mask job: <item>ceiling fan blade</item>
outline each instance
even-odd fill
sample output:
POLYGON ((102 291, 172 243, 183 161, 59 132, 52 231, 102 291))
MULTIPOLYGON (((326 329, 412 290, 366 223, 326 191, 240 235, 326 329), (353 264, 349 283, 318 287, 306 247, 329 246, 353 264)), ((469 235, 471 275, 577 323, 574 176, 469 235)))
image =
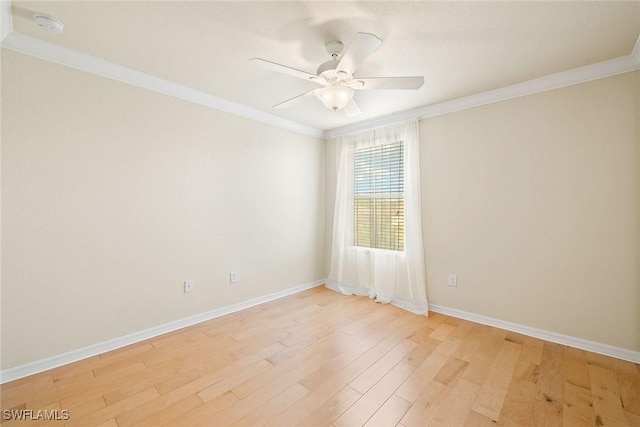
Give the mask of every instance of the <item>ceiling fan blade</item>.
POLYGON ((393 89, 398 90, 418 90, 424 83, 424 77, 420 76, 411 76, 409 77, 386 77, 364 78, 357 78, 353 80, 354 84, 353 85, 349 84, 353 89, 360 90, 389 90, 393 89), (357 83, 362 81, 363 85, 357 83))
POLYGON ((352 117, 361 114, 362 112, 358 105, 355 101, 354 98, 350 98, 352 99, 347 103, 343 109, 344 109, 345 113, 348 117, 352 117))
POLYGON ((289 107, 302 97, 307 97, 305 96, 313 95, 315 91, 315 89, 310 91, 296 96, 273 106, 273 108, 280 109, 289 107))
POLYGON ((273 71, 285 74, 302 79, 307 80, 317 79, 317 76, 313 74, 273 62, 258 58, 253 58, 248 61, 252 64, 273 71))
POLYGON ((342 71, 346 73, 351 76, 364 60, 368 57, 381 45, 382 40, 370 33, 357 33, 355 37, 347 49, 339 63, 336 69, 336 73, 342 71))

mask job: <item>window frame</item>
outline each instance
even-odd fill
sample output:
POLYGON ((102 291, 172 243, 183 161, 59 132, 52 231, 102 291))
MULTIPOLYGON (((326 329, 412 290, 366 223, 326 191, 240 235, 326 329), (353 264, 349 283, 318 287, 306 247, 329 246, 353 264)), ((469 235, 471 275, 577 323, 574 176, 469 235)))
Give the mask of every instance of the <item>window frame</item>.
MULTIPOLYGON (((396 254, 403 254, 406 249, 406 206, 405 177, 406 145, 403 139, 360 148, 354 148, 352 161, 353 173, 353 189, 352 193, 353 199, 352 224, 353 224, 352 243, 353 248, 362 251, 383 251, 396 254), (397 241, 395 247, 382 247, 381 239, 384 235, 377 230, 381 219, 376 214, 376 206, 370 208, 372 220, 371 221, 373 230, 368 233, 371 246, 360 245, 358 241, 357 200, 368 200, 380 200, 401 201, 402 211, 401 236, 402 246, 400 247, 397 241), (357 181, 356 165, 358 161, 358 152, 374 152, 371 156, 377 155, 384 158, 383 146, 397 145, 400 147, 399 152, 400 165, 396 170, 401 176, 400 184, 391 185, 392 192, 376 192, 377 189, 384 186, 374 181, 373 191, 359 193, 357 181), (375 153, 376 148, 381 152, 375 153), (398 191, 399 187, 403 191, 398 191)), ((379 179, 379 172, 385 165, 384 159, 376 170, 375 168, 368 174, 373 175, 372 181, 379 179)), ((389 220, 392 224, 395 215, 388 215, 389 220)), ((387 234, 390 240, 393 235, 391 228, 387 234)), ((387 154, 398 156, 397 152, 391 151, 387 154)))

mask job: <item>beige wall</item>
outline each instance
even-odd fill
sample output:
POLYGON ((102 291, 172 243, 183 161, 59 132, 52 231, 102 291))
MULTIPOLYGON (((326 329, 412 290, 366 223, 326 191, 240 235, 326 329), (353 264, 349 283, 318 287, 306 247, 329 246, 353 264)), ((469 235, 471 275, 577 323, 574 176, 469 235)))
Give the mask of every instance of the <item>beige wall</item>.
POLYGON ((312 281, 324 278, 325 142, 43 61, 2 49, 2 369, 15 366, 312 281), (195 292, 184 295, 181 283, 186 279, 195 280, 195 292), (239 284, 228 285, 230 270, 239 270, 239 284))
POLYGON ((640 350, 640 268, 640 133, 638 124, 640 73, 636 72, 421 121, 421 152, 423 221, 429 302, 436 304, 632 350, 640 350), (458 287, 447 287, 447 273, 458 273, 458 287))

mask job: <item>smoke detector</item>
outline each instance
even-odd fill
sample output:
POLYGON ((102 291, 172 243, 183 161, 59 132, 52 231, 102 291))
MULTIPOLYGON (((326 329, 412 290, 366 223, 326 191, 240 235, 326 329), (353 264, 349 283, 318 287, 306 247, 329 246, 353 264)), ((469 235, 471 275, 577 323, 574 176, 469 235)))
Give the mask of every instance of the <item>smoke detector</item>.
POLYGON ((34 20, 39 27, 46 31, 54 33, 62 33, 64 28, 64 24, 59 20, 50 16, 42 14, 34 14, 33 17, 34 20))

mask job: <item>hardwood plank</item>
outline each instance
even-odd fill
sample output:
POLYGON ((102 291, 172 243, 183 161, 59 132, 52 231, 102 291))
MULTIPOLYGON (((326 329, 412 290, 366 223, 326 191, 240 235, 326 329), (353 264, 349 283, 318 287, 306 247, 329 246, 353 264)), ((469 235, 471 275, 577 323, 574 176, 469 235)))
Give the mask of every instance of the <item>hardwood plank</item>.
POLYGON ((610 357, 595 353, 585 352, 586 357, 589 365, 594 365, 609 370, 614 371, 614 359, 610 357))
POLYGON ((640 426, 640 416, 637 415, 629 412, 625 412, 625 414, 627 418, 627 420, 630 426, 640 426))
POLYGON ((155 369, 145 368, 144 364, 138 363, 131 365, 131 369, 121 369, 109 375, 94 379, 90 382, 85 382, 77 383, 75 387, 68 387, 55 393, 55 398, 60 400, 61 404, 70 411, 79 406, 84 406, 86 402, 99 397, 103 400, 103 395, 119 388, 138 381, 144 381, 148 378, 158 374, 159 371, 155 369))
POLYGON ((393 393, 402 382, 410 375, 414 368, 409 365, 399 363, 390 370, 390 371, 339 418, 332 424, 336 427, 359 425, 363 425, 382 405, 393 393))
POLYGON ((635 365, 632 363, 620 360, 615 360, 614 365, 621 403, 625 411, 640 416, 640 373, 635 369, 635 365))
POLYGON ((395 427, 412 405, 411 403, 393 394, 373 415, 366 423, 364 427, 395 427))
POLYGON ((521 345, 508 340, 505 340, 483 384, 473 404, 473 410, 497 422, 515 367, 518 358, 521 345))
POLYGON ((500 425, 505 425, 526 426, 533 425, 533 411, 536 389, 536 384, 514 377, 511 382, 503 403, 498 423, 500 425))
POLYGON ((465 340, 478 325, 472 322, 461 319, 457 319, 450 316, 446 321, 446 322, 455 326, 454 330, 449 335, 449 337, 465 340))
POLYGON ((425 326, 417 330, 417 331, 407 338, 408 339, 418 344, 422 344, 428 341, 431 341, 439 344, 441 342, 430 337, 430 336, 434 331, 434 329, 425 326))
POLYGON ((564 372, 563 355, 564 347, 560 345, 551 343, 545 343, 538 377, 536 392, 536 399, 549 403, 554 402, 562 406, 563 396, 564 372))
POLYGON ((185 377, 191 379, 200 377, 218 369, 233 363, 238 360, 234 355, 229 353, 225 350, 213 350, 209 349, 202 352, 195 352, 191 355, 172 360, 171 365, 176 372, 185 377))
POLYGON ((444 400, 440 406, 435 418, 429 426, 443 426, 462 425, 472 407, 478 393, 480 386, 468 380, 460 380, 444 400))
POLYGON ((267 422, 275 416, 309 393, 309 390, 298 383, 295 383, 289 388, 278 395, 263 405, 255 409, 231 425, 236 426, 250 426, 261 425, 267 422))
POLYGON ((517 378, 536 384, 540 373, 540 369, 539 365, 535 365, 518 359, 513 375, 517 378))
POLYGON ((451 391, 452 389, 438 382, 432 381, 427 381, 424 385, 423 390, 413 403, 413 404, 401 420, 402 424, 407 427, 421 427, 430 424, 437 414, 442 403, 451 391))
POLYGON ((97 427, 118 427, 116 420, 113 418, 112 418, 98 425, 97 427))
POLYGON ((463 423, 463 427, 494 427, 497 423, 491 419, 472 410, 468 414, 463 423))
MULTIPOLYGON (((368 327, 370 323, 374 322, 374 321, 383 317, 387 314, 387 307, 383 306, 378 310, 368 310, 365 315, 354 321, 348 323, 341 328, 341 331, 347 334, 352 335, 356 335, 360 331, 368 327)), ((374 305, 373 301, 371 301, 374 305)))
POLYGON ((525 337, 521 350, 519 359, 524 362, 530 363, 534 365, 540 365, 542 359, 542 355, 544 347, 544 341, 536 338, 529 337, 525 337))
POLYGON ((363 394, 365 393, 375 384, 388 372, 395 366, 412 350, 417 346, 417 344, 408 340, 404 340, 382 357, 368 369, 349 384, 350 387, 363 394))
POLYGON ((403 358, 402 362, 408 364, 412 366, 417 367, 440 345, 439 341, 428 338, 422 342, 403 358))
POLYGON ((473 333, 467 335, 459 347, 454 353, 453 356, 461 360, 469 362, 485 340, 489 334, 490 328, 482 325, 478 325, 473 329, 473 333))
POLYGON ((323 331, 307 334, 294 335, 288 338, 295 341, 288 342, 285 340, 278 341, 287 346, 285 349, 268 357, 267 360, 274 365, 278 365, 297 357, 302 353, 312 348, 313 353, 321 353, 325 355, 325 350, 338 339, 344 339, 345 334, 335 328, 328 328, 323 331))
POLYGON ((333 397, 325 403, 310 413, 308 416, 298 423, 298 426, 318 426, 329 425, 338 418, 362 396, 362 394, 347 386, 341 390, 333 397))
POLYGON ((388 343, 384 340, 391 334, 387 331, 382 330, 368 336, 364 339, 360 341, 354 346, 338 356, 333 358, 331 364, 325 369, 314 372, 310 374, 299 382, 312 391, 321 384, 328 378, 343 370, 347 366, 352 363, 363 355, 368 353, 371 349, 380 345, 380 343, 385 342, 384 347, 388 348, 393 343, 388 343))
POLYGON ((18 404, 25 404, 27 408, 42 408, 53 402, 61 400, 61 396, 65 396, 65 391, 73 390, 77 387, 87 387, 93 384, 95 378, 91 371, 87 371, 82 374, 72 377, 66 378, 49 383, 30 391, 14 395, 14 399, 3 400, 3 404, 12 407, 18 404))
POLYGON ((143 391, 118 402, 95 411, 93 411, 81 417, 71 416, 65 425, 70 427, 77 426, 95 425, 107 421, 112 418, 115 418, 122 413, 129 411, 142 405, 145 403, 157 398, 159 394, 155 388, 151 387, 143 391))
POLYGON ((493 362, 501 347, 507 332, 495 328, 491 328, 490 332, 480 346, 467 367, 464 372, 462 378, 466 380, 471 381, 479 385, 482 385, 491 368, 493 362))
POLYGON ((217 414, 236 405, 240 401, 233 393, 229 391, 185 413, 178 414, 173 418, 166 421, 162 426, 192 426, 207 422, 211 423, 212 420, 216 418, 217 414))
POLYGON ((433 312, 429 312, 428 315, 427 319, 426 326, 435 330, 436 328, 446 321, 449 317, 445 315, 438 313, 433 312))
POLYGON ((455 330, 455 326, 453 326, 444 322, 438 326, 429 336, 431 338, 439 341, 443 341, 455 330))
MULTIPOLYGON (((271 373, 276 372, 279 374, 284 371, 281 369, 277 371, 275 367, 265 360, 260 360, 243 369, 233 373, 229 373, 211 385, 197 392, 198 396, 205 402, 213 399, 221 395, 246 382, 257 382, 259 387, 265 385, 261 382, 264 373, 271 373)), ((274 377, 270 374, 269 379, 274 377)), ((238 395, 234 390, 234 395, 238 395)))
MULTIPOLYGON (((285 376, 290 375, 291 371, 301 370, 305 372, 312 372, 324 366, 329 358, 320 353, 310 354, 306 353, 300 355, 295 359, 284 365, 279 365, 255 375, 254 375, 231 388, 235 395, 242 399, 267 385, 279 381, 285 376)), ((297 377, 296 381, 301 379, 297 377)), ((206 397, 202 397, 206 400, 206 397)))
MULTIPOLYGON (((197 395, 193 394, 183 399, 177 401, 173 403, 169 403, 161 409, 154 411, 147 411, 143 417, 134 416, 130 419, 127 418, 131 415, 127 412, 117 417, 115 421, 119 421, 118 427, 120 427, 132 424, 131 419, 136 420, 132 425, 155 426, 160 426, 168 420, 179 420, 176 425, 183 425, 181 418, 197 408, 203 405, 203 402, 197 395)), ((135 409, 131 411, 135 412, 135 409)))
POLYGON ((613 370, 602 368, 601 366, 608 366, 608 364, 589 364, 589 371, 590 373, 596 424, 618 426, 624 427, 629 425, 618 390, 617 378, 613 370))
MULTIPOLYGON (((82 400, 82 402, 73 406, 67 405, 61 402, 61 407, 67 409, 72 414, 74 418, 82 417, 98 410, 106 407, 107 405, 103 397, 101 396, 96 396, 91 398, 82 400)), ((41 408, 40 404, 37 408, 41 408)))
POLYGON ((517 344, 523 345, 527 337, 518 333, 513 332, 509 331, 505 337, 505 341, 508 341, 517 344))
POLYGON ((454 357, 450 357, 444 365, 438 372, 434 378, 434 380, 443 384, 453 387, 459 378, 461 377, 462 373, 468 364, 468 362, 454 357))
POLYGON ((588 366, 588 361, 565 356, 563 369, 564 371, 564 378, 565 384, 567 383, 584 388, 589 389, 591 383, 588 366))
POLYGON ((592 392, 589 388, 585 388, 565 381, 564 388, 563 424, 568 426, 579 425, 595 425, 596 421, 595 417, 592 392))
POLYGON ((399 388, 396 392, 397 395, 410 402, 414 402, 422 392, 429 381, 433 379, 446 363, 450 357, 448 353, 440 351, 440 349, 437 349, 426 358, 412 373, 409 377, 399 388))
POLYGON ((175 371, 161 371, 155 375, 149 375, 139 381, 132 383, 127 383, 120 387, 103 395, 103 399, 107 405, 112 405, 128 397, 138 393, 149 387, 155 386, 156 383, 166 381, 175 381, 182 377, 175 371))
POLYGON ((542 401, 534 398, 533 403, 533 416, 530 425, 537 426, 563 426, 563 408, 561 404, 556 401, 542 401))
POLYGON ((179 375, 178 377, 169 376, 168 378, 161 379, 153 384, 158 391, 161 395, 169 392, 190 382, 191 380, 183 375, 179 375))

